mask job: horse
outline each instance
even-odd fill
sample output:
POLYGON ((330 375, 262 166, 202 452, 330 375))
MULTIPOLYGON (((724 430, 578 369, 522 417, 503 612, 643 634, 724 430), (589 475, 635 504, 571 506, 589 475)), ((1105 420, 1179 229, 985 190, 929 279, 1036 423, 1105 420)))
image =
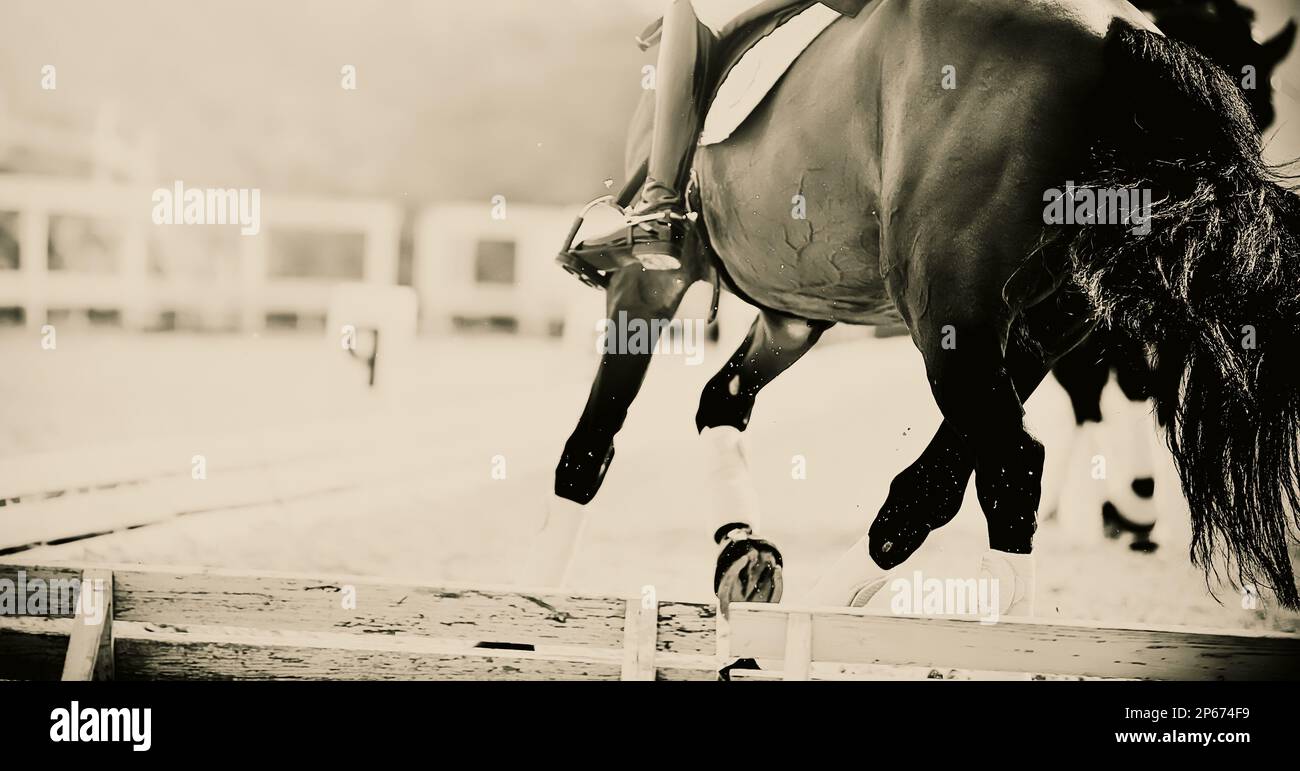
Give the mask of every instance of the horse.
MULTIPOLYGON (((1150 387, 1192 516, 1192 560, 1208 573, 1226 565, 1240 581, 1271 588, 1284 607, 1300 606, 1288 552, 1290 528, 1300 507, 1300 382, 1289 361, 1300 344, 1300 200, 1262 160, 1258 127, 1236 83, 1195 49, 1164 36, 1140 11, 1122 0, 873 0, 858 17, 837 19, 809 46, 751 118, 724 143, 698 149, 693 160, 700 216, 681 268, 671 271, 617 270, 607 275, 607 318, 672 319, 688 286, 715 277, 760 312, 743 344, 703 389, 695 424, 725 459, 714 477, 730 480, 745 462, 738 444, 760 389, 806 354, 832 324, 904 323, 926 369, 928 387, 944 419, 919 457, 898 473, 868 531, 823 575, 808 601, 828 605, 861 604, 956 512, 972 477, 989 536, 980 572, 1003 582, 1002 615, 1033 615, 1034 545, 1045 449, 1025 428, 1023 404, 1059 360, 1101 326, 1119 331, 1152 350, 1158 365, 1150 387), (1083 191, 1144 196, 1150 204, 1118 216, 1085 206, 1083 191), (806 219, 792 219, 789 203, 795 194, 806 198, 806 219), (1248 347, 1239 338, 1246 327, 1259 331, 1248 347)), ((605 353, 582 413, 564 448, 553 479, 556 498, 580 509, 594 498, 614 457, 614 442, 649 365, 648 353, 605 353)), ((724 613, 731 601, 779 601, 783 556, 752 529, 753 511, 740 507, 719 512, 714 588, 724 613)), ((643 103, 628 147, 643 148, 650 117, 643 103)))
MULTIPOLYGON (((1052 373, 1069 397, 1077 429, 1063 458, 1105 457, 1123 452, 1128 461, 1127 476, 1115 478, 1116 483, 1107 482, 1106 500, 1102 503, 1100 522, 1108 538, 1132 537, 1128 547, 1139 552, 1154 552, 1158 545, 1150 538, 1155 526, 1155 466, 1148 441, 1150 423, 1146 418, 1152 370, 1144 350, 1121 335, 1101 326, 1053 367, 1052 373), (1101 394, 1112 377, 1129 405, 1104 423, 1119 424, 1119 430, 1104 430, 1101 394)), ((1192 45, 1238 82, 1259 128, 1266 129, 1276 120, 1271 83, 1272 73, 1294 46, 1297 27, 1293 19, 1265 42, 1257 42, 1253 33, 1255 11, 1232 0, 1137 0, 1134 5, 1149 15, 1158 28, 1170 37, 1192 45)), ((1044 501, 1049 514, 1060 511, 1060 501, 1044 501)))

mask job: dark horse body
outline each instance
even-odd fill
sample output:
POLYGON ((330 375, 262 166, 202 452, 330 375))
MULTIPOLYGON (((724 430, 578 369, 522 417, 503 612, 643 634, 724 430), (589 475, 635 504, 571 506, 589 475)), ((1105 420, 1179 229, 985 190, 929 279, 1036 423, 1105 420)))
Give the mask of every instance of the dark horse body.
MULTIPOLYGON (((921 457, 896 477, 867 537, 841 563, 843 586, 831 585, 832 601, 848 601, 849 584, 900 564, 955 514, 973 474, 993 553, 1007 556, 1031 554, 1043 467, 1043 447, 1024 429, 1022 405, 1058 359, 1085 338, 1101 318, 1157 349, 1168 377, 1153 393, 1174 427, 1169 437, 1192 509, 1197 558, 1205 564, 1220 545, 1244 578, 1272 586, 1286 604, 1298 602, 1286 551, 1287 503, 1295 503, 1295 380, 1274 365, 1295 343, 1294 297, 1300 284, 1292 253, 1300 206, 1261 166, 1254 126, 1235 86, 1201 57, 1160 37, 1133 6, 1112 0, 875 0, 858 18, 838 20, 811 45, 764 104, 730 140, 697 153, 704 228, 727 284, 761 311, 745 343, 706 387, 696 419, 700 429, 745 428, 758 390, 800 358, 832 323, 871 324, 901 318, 925 362, 930 389, 945 419, 921 457), (1068 180, 1112 188, 1152 188, 1159 203, 1150 237, 1134 237, 1128 225, 1045 227, 1044 202, 1068 180), (1273 327, 1268 350, 1235 351, 1224 342, 1247 317, 1273 327), (806 199, 807 219, 791 217, 790 201, 799 194, 806 199), (945 88, 946 72, 956 73, 956 88, 945 88)), ((583 505, 594 497, 613 454, 613 441, 638 390, 650 356, 605 355, 585 409, 557 467, 556 494, 583 505)), ((616 271, 608 283, 608 312, 650 319, 670 318, 690 284, 710 274, 701 258, 674 272, 616 271)), ((732 599, 772 598, 777 554, 759 541, 724 550, 717 575, 742 570, 723 591, 732 599)))

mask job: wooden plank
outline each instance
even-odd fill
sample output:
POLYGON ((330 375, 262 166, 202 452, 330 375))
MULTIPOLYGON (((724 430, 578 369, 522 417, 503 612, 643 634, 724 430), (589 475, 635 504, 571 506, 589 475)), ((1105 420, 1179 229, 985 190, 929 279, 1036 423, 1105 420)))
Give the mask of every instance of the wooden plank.
POLYGON ((638 679, 638 629, 640 622, 640 613, 637 601, 632 599, 626 599, 623 643, 623 660, 621 672, 621 681, 633 681, 638 679))
POLYGON ((402 634, 495 643, 583 645, 617 650, 622 644, 626 599, 511 587, 417 584, 362 577, 325 577, 288 574, 250 574, 203 568, 149 568, 121 565, 111 566, 115 575, 115 619, 176 626, 205 625, 301 631, 336 631, 380 636, 402 634))
POLYGON ((62 671, 72 624, 71 618, 57 618, 0 616, 0 679, 11 680, 59 680, 62 671))
POLYGON ((656 681, 671 682, 712 682, 717 681, 718 677, 716 669, 712 668, 708 670, 690 668, 662 667, 656 669, 656 681))
POLYGON ((660 601, 656 649, 661 652, 712 655, 716 653, 715 633, 717 610, 716 603, 699 603, 660 601))
POLYGON ((654 678, 660 681, 717 681, 719 669, 716 656, 710 655, 666 653, 657 652, 655 658, 656 673, 654 678))
POLYGON ((785 654, 783 664, 785 680, 808 681, 812 663, 813 643, 813 633, 812 614, 804 612, 794 612, 787 615, 787 625, 785 637, 785 654))
POLYGON ((124 680, 269 680, 273 679, 334 680, 619 680, 622 651, 557 647, 532 651, 488 650, 407 636, 381 637, 341 633, 291 633, 194 627, 181 630, 170 627, 119 621, 116 625, 117 677, 124 680))
POLYGON ((99 569, 88 569, 82 573, 82 588, 76 617, 74 618, 61 679, 67 681, 109 680, 113 678, 112 598, 113 594, 113 575, 111 571, 99 569))
MULTIPOLYGON (((803 611, 812 613, 812 657, 814 662, 948 668, 992 672, 1018 672, 1110 678, 1214 680, 1300 679, 1300 635, 1169 628, 1100 626, 1088 623, 1007 621, 986 625, 972 619, 906 617, 848 609, 803 611)), ((792 609, 768 605, 734 604, 731 621, 731 652, 736 656, 785 659, 785 626, 792 609)))
POLYGON ((782 673, 765 670, 743 670, 740 669, 731 671, 730 676, 732 682, 767 681, 779 681, 790 678, 783 677, 782 673))

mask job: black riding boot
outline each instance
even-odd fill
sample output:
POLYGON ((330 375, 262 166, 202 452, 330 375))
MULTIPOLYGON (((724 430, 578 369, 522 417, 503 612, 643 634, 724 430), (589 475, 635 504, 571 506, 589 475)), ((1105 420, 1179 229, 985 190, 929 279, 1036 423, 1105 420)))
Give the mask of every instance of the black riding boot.
POLYGON ((717 39, 698 19, 689 0, 674 0, 664 19, 656 76, 655 115, 647 178, 639 199, 628 210, 627 228, 618 233, 585 242, 582 249, 603 251, 631 248, 631 253, 648 270, 670 270, 679 268, 687 222, 683 189, 703 118, 701 107, 707 74, 707 60, 717 39))

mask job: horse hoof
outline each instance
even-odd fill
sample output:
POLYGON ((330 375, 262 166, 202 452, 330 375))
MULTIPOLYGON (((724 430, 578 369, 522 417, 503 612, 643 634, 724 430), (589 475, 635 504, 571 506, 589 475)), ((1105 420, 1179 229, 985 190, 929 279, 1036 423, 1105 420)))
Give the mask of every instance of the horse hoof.
POLYGON ((718 675, 718 680, 724 682, 731 682, 732 678, 731 673, 737 670, 762 670, 753 658, 746 658, 737 660, 731 664, 719 670, 718 675))
POLYGON ((1135 541, 1130 544, 1129 548, 1134 551, 1142 553, 1153 553, 1158 550, 1158 544, 1152 541, 1135 541))
POLYGON ((769 542, 760 539, 727 536, 722 550, 718 557, 715 573, 715 590, 724 618, 729 612, 731 602, 779 602, 783 593, 783 557, 777 548, 769 542))
POLYGON ((1031 617, 1034 615, 1036 571, 1032 554, 1015 555, 989 549, 982 558, 980 565, 980 578, 992 582, 996 586, 999 605, 997 611, 1000 616, 1031 617))
POLYGON ((612 442, 606 449, 582 450, 567 445, 556 468, 554 491, 556 495, 584 506, 593 499, 603 483, 604 478, 614 457, 615 451, 612 442))
POLYGON ((863 584, 854 590, 849 600, 848 607, 853 608, 864 608, 870 601, 885 585, 889 576, 883 576, 872 581, 863 584))

